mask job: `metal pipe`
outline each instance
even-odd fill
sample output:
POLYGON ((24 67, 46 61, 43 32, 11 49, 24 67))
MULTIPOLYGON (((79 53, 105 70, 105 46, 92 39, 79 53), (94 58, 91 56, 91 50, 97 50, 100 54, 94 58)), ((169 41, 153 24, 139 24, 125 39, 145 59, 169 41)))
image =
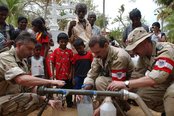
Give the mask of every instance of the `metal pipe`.
POLYGON ((128 90, 112 91, 102 91, 86 90, 81 90, 65 89, 60 89, 52 88, 40 87, 37 89, 37 93, 40 95, 51 94, 62 94, 77 95, 90 95, 109 96, 116 97, 123 100, 131 99, 136 101, 136 102, 140 107, 146 115, 147 116, 153 116, 151 112, 147 106, 141 98, 137 94, 130 92, 126 91, 128 90))
POLYGON ((124 97, 125 95, 124 99, 126 100, 127 99, 131 99, 136 101, 136 102, 145 114, 147 116, 153 116, 153 115, 147 106, 144 102, 140 97, 140 96, 134 93, 126 91, 125 89, 124 91, 124 97))
POLYGON ((68 95, 95 95, 99 96, 97 95, 102 96, 113 96, 117 97, 121 99, 125 97, 123 97, 124 91, 120 90, 122 91, 116 91, 118 92, 112 91, 102 91, 86 90, 81 90, 65 89, 60 89, 52 88, 40 87, 37 89, 37 93, 40 95, 51 94, 56 94, 54 93, 61 94, 67 94, 68 92, 68 95))

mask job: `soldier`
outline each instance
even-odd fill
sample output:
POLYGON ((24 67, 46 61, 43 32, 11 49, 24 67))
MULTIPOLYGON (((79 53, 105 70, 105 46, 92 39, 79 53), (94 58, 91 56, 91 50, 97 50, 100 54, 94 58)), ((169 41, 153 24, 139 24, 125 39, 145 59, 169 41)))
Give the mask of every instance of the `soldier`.
MULTIPOLYGON (((49 84, 58 86, 62 86, 64 85, 64 81, 52 80, 48 80, 35 77, 34 77, 30 75, 29 76, 28 69, 25 58, 27 58, 32 55, 32 53, 35 47, 36 40, 34 36, 28 32, 23 31, 19 35, 15 40, 16 46, 16 48, 12 48, 8 51, 2 52, 0 55, 0 107, 0 115, 17 115, 26 115, 28 114, 37 108, 41 104, 43 100, 36 94, 35 93, 31 93, 31 91, 36 89, 35 86, 42 85, 49 85, 49 84)), ((55 107, 55 102, 52 100, 50 100, 49 103, 52 107, 55 107)))
POLYGON ((167 116, 173 116, 174 112, 173 108, 174 104, 174 86, 173 82, 174 70, 173 68, 174 64, 174 45, 170 43, 166 42, 160 43, 156 43, 151 41, 151 33, 147 33, 145 29, 142 27, 138 27, 140 28, 137 28, 129 34, 128 39, 128 46, 125 48, 129 51, 132 50, 134 54, 136 54, 140 56, 135 72, 139 74, 138 77, 141 77, 137 79, 131 79, 133 80, 123 82, 117 81, 113 81, 108 87, 108 89, 113 91, 118 89, 127 88, 139 88, 137 92, 140 96, 144 100, 148 107, 156 111, 161 112, 165 112, 167 116))
MULTIPOLYGON (((95 86, 97 90, 104 91, 106 91, 109 84, 110 83, 113 81, 123 81, 128 80, 133 69, 133 63, 132 63, 130 55, 123 49, 122 48, 118 48, 111 46, 110 47, 108 40, 103 36, 99 35, 97 36, 93 36, 90 41, 89 44, 89 46, 95 58, 94 58, 92 63, 91 68, 88 73, 87 76, 84 81, 84 89, 91 89, 95 86)), ((126 108, 125 110, 127 110, 126 108)))

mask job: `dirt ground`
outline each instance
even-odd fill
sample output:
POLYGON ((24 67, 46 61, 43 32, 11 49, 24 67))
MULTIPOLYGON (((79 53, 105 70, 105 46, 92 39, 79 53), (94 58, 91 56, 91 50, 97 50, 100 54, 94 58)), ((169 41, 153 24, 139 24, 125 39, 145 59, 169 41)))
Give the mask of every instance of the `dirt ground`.
MULTIPOLYGON (((51 107, 47 107, 45 111, 44 111, 42 116, 77 116, 77 112, 76 107, 72 108, 68 108, 64 110, 66 111, 62 111, 60 110, 58 111, 54 110, 53 111, 51 107)), ((131 111, 130 109, 127 113, 126 112, 127 116, 145 116, 145 115, 141 109, 139 107, 135 106, 131 106, 131 111)), ((38 110, 35 111, 28 115, 29 116, 37 116, 38 110)), ((156 116, 161 116, 161 114, 156 112, 152 111, 153 115, 156 116)))

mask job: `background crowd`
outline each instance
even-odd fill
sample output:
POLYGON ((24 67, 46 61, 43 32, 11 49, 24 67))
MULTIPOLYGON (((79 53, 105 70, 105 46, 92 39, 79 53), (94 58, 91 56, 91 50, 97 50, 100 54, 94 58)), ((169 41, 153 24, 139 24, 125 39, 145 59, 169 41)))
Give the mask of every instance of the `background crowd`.
MULTIPOLYGON (((130 58, 137 54, 141 57, 148 56, 147 60, 151 60, 151 58, 153 49, 150 49, 153 42, 154 47, 159 42, 167 42, 166 34, 160 31, 160 22, 155 22, 149 27, 141 22, 141 12, 136 8, 129 12, 129 17, 132 23, 124 29, 122 43, 119 43, 111 37, 103 36, 99 27, 95 25, 95 22, 97 17, 95 13, 87 11, 87 6, 83 3, 78 3, 75 8, 76 19, 75 19, 67 23, 67 30, 58 34, 56 39, 58 43, 54 43, 52 36, 45 24, 45 20, 41 17, 37 17, 31 21, 32 28, 27 28, 28 22, 27 17, 20 16, 17 21, 18 27, 14 28, 11 24, 7 24, 6 21, 9 11, 7 7, 3 5, 0 6, 0 51, 3 57, 4 54, 9 52, 13 49, 17 50, 21 47, 21 43, 26 46, 31 53, 27 53, 19 52, 17 56, 26 56, 21 58, 27 59, 26 64, 29 69, 27 74, 33 77, 40 78, 42 82, 35 84, 28 84, 28 86, 32 86, 49 84, 60 85, 59 87, 69 89, 82 89, 82 85, 86 85, 83 89, 93 89, 95 84, 96 90, 109 90, 113 91, 119 89, 132 87, 133 88, 152 86, 166 81, 160 78, 167 78, 173 70, 173 57, 170 53, 163 55, 157 59, 153 59, 153 63, 157 65, 156 68, 145 67, 149 70, 153 72, 147 75, 152 79, 141 85, 140 81, 148 77, 142 79, 128 82, 134 69, 134 65, 130 58), (150 47, 144 54, 137 47, 142 42, 150 47), (165 56, 167 60, 163 62, 166 66, 171 65, 168 67, 164 67, 165 69, 158 67, 159 63, 157 63, 159 59, 163 61, 165 56), (22 37, 26 38, 33 35, 36 40, 21 40, 22 37), (153 75, 161 73, 164 77, 159 78, 153 75), (60 45, 55 50, 51 48, 56 44, 60 45), (132 44, 130 42, 137 42, 136 45, 132 44), (47 83, 46 79, 52 81, 47 83), (67 47, 68 43, 70 43, 70 47, 67 47), (146 37, 150 40, 145 41, 146 37), (125 81, 125 85, 121 86, 125 81), (31 41, 33 43, 29 46, 31 41), (25 34, 29 34, 26 37, 25 34), (150 84, 146 83, 150 82, 150 84)), ((72 107, 73 105, 72 95, 66 96, 67 107, 72 107)), ((163 44, 156 47, 158 51, 163 52, 164 47, 163 44)), ((169 116, 172 111, 159 109, 160 112, 167 112, 169 116)), ((163 93, 161 96, 163 96, 170 84, 167 84, 163 93)), ((7 72, 3 71, 6 73, 1 77, 5 80, 9 80, 3 77, 7 72)), ((13 78, 23 75, 23 72, 13 78)), ((98 115, 98 108, 95 113, 96 116, 98 115)), ((157 52, 156 57, 161 54, 157 52)), ((160 101, 164 97, 161 97, 160 101)), ((123 109, 127 111, 129 109, 123 109)), ((19 82, 15 80, 16 83, 19 82)), ((166 48, 169 52, 168 48, 166 48)))

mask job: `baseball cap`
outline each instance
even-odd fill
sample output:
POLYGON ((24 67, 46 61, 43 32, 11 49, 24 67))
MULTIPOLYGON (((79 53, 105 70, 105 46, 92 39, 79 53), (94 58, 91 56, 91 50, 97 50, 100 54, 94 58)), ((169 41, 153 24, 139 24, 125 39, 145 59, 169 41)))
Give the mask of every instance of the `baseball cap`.
POLYGON ((126 50, 129 51, 133 50, 136 46, 142 42, 147 38, 151 36, 153 33, 148 33, 143 27, 140 27, 136 28, 128 35, 127 44, 126 50))

